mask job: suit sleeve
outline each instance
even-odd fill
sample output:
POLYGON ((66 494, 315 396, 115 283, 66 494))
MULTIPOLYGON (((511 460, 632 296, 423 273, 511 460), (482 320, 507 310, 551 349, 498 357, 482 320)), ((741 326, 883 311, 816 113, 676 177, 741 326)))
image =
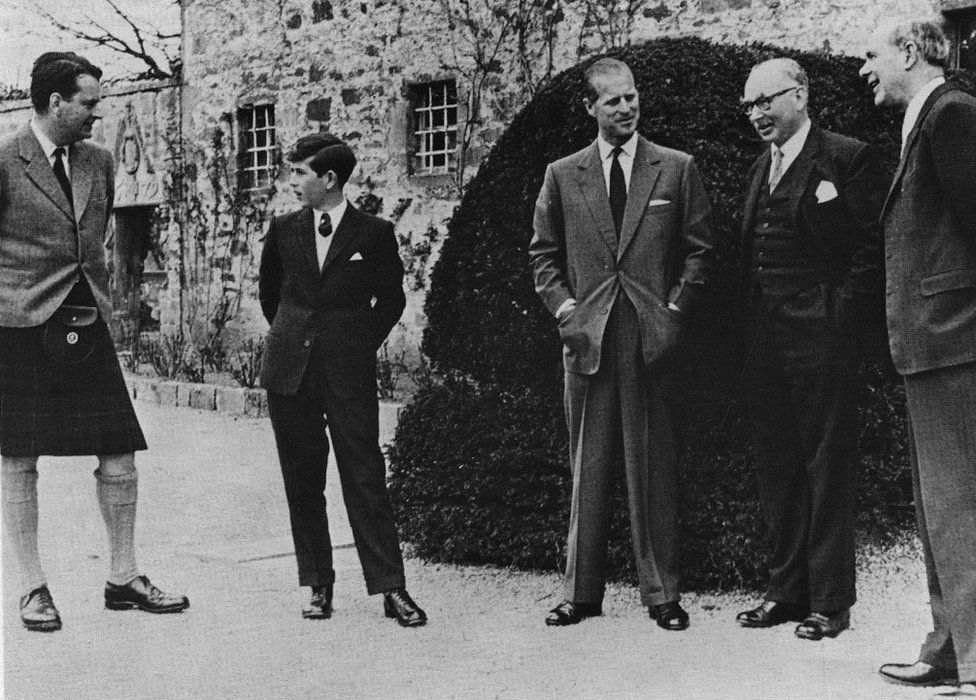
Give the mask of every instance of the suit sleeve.
POLYGON ((376 300, 372 313, 372 338, 374 348, 379 348, 399 319, 405 307, 405 295, 402 282, 403 276, 403 267, 392 222, 385 222, 377 238, 374 257, 375 261, 374 273, 375 279, 373 294, 376 300))
POLYGON ((976 209, 973 205, 973 197, 976 192, 976 101, 968 99, 948 102, 934 114, 933 133, 929 140, 935 173, 946 200, 962 230, 976 242, 976 209))
POLYGON ((277 219, 273 218, 268 228, 262 251, 259 269, 259 301, 263 314, 270 326, 276 316, 280 300, 283 271, 277 240, 276 225, 277 219))
POLYGON ((544 181, 535 205, 533 224, 533 236, 530 242, 528 251, 534 275, 535 289, 553 317, 566 301, 574 296, 567 279, 566 272, 567 257, 565 241, 565 226, 558 183, 551 164, 546 171, 544 181))
POLYGON ((858 297, 863 298, 873 294, 879 287, 880 240, 881 234, 880 216, 889 180, 874 147, 865 144, 855 154, 848 171, 841 185, 841 193, 845 206, 851 217, 849 234, 855 245, 849 259, 849 268, 840 285, 840 293, 848 299, 858 297))
POLYGON ((683 313, 693 309, 702 295, 713 265, 714 253, 714 230, 710 203, 701 178, 693 159, 688 159, 682 179, 681 229, 678 233, 678 259, 682 262, 677 285, 671 290, 668 301, 677 306, 683 313))

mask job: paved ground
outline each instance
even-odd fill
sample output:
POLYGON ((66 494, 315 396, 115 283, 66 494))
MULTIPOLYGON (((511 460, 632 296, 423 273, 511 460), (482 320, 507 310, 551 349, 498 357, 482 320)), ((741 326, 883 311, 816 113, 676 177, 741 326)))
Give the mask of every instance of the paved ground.
POLYGON ((41 461, 42 552, 65 629, 49 636, 22 630, 16 614, 17 584, 5 546, 2 594, 5 697, 10 698, 626 698, 928 698, 931 692, 883 684, 874 671, 881 661, 911 661, 929 621, 922 572, 913 551, 888 552, 863 563, 852 631, 819 644, 796 640, 789 625, 767 631, 741 630, 731 620, 748 601, 736 596, 687 596, 693 627, 685 633, 665 633, 647 619, 632 588, 612 588, 602 617, 567 629, 548 629, 541 623, 559 585, 556 576, 407 562, 409 589, 432 617, 429 627, 406 631, 383 617, 379 598, 367 598, 334 478, 329 493, 338 544, 336 612, 330 621, 302 621, 283 493, 268 422, 135 402, 152 449, 140 455, 139 559, 142 567, 161 588, 186 591, 193 605, 184 615, 166 616, 104 611, 100 596, 107 566, 102 525, 94 500, 93 460, 77 458, 41 461))

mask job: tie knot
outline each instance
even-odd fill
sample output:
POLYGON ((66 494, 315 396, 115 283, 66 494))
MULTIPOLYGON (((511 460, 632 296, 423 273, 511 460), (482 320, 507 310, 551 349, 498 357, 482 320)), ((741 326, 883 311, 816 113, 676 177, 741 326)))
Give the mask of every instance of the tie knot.
POLYGON ((612 156, 615 160, 616 159, 622 154, 622 147, 618 146, 613 148, 612 152, 612 156))
POLYGON ((322 215, 317 231, 319 235, 325 238, 329 237, 333 231, 330 217, 327 213, 322 215))
POLYGON ((66 152, 63 147, 57 147, 54 151, 54 155, 57 160, 61 160, 64 156, 66 152))

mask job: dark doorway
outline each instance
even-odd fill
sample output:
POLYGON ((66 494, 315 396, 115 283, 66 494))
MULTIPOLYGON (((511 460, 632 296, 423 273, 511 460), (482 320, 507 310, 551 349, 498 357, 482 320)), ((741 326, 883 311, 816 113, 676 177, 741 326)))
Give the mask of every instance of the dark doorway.
POLYGON ((129 348, 147 322, 148 314, 145 308, 142 291, 145 260, 152 246, 154 205, 126 207, 114 210, 115 229, 111 254, 112 266, 112 298, 114 309, 112 324, 112 335, 120 349, 129 348))

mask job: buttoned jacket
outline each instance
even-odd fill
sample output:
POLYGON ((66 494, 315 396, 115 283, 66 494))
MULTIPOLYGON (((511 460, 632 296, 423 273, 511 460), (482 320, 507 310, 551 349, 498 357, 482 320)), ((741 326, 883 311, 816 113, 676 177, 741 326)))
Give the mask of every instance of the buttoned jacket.
POLYGON ((398 320, 405 306, 405 296, 402 286, 403 269, 392 224, 349 205, 335 231, 323 265, 319 267, 316 247, 313 209, 306 208, 274 218, 269 225, 262 252, 259 275, 259 299, 263 313, 270 325, 260 378, 261 385, 269 391, 285 395, 294 395, 302 382, 314 342, 324 343, 329 364, 326 371, 334 374, 333 381, 365 376, 362 370, 375 362, 376 351, 398 320))
POLYGON ((49 318, 65 299, 81 273, 85 275, 103 318, 110 319, 112 312, 104 246, 114 198, 114 166, 112 156, 106 149, 87 141, 71 144, 68 152, 73 199, 73 211, 40 144, 28 124, 12 135, 0 140, 0 326, 26 327, 39 325, 49 318))
POLYGON ((604 334, 612 305, 620 294, 626 295, 637 310, 644 363, 651 366, 670 354, 677 347, 686 315, 695 309, 712 264, 713 236, 710 205, 693 159, 686 153, 659 146, 640 136, 637 143, 619 240, 615 231, 597 142, 548 166, 534 210, 534 234, 529 247, 537 292, 553 316, 569 297, 577 301, 575 310, 559 322, 565 370, 590 375, 600 368, 604 334), (669 301, 681 308, 680 313, 669 309, 669 301))
POLYGON ((945 84, 937 88, 924 103, 916 123, 906 139, 903 154, 883 208, 882 219, 885 234, 886 310, 891 354, 898 372, 906 375, 976 361, 976 179, 976 97, 945 84))

